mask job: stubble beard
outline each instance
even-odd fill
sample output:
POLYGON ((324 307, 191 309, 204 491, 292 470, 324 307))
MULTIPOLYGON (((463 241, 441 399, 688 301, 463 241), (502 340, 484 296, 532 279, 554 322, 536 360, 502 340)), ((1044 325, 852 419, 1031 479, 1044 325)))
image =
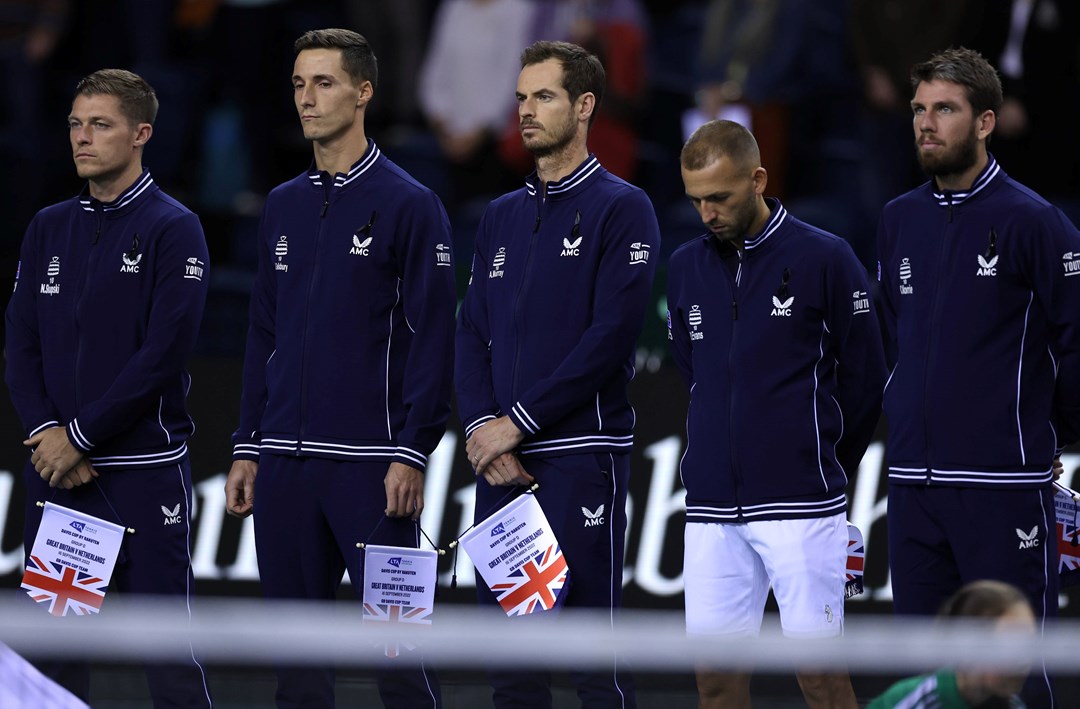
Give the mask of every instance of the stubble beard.
POLYGON ((752 194, 740 207, 731 225, 722 235, 714 233, 717 238, 726 242, 741 243, 751 236, 748 232, 752 227, 757 217, 756 204, 756 195, 752 194))
POLYGON ((535 158, 544 158, 558 153, 565 149, 573 141, 574 135, 574 123, 571 119, 557 127, 560 129, 553 134, 548 142, 535 142, 531 145, 523 138, 523 144, 526 150, 532 154, 535 158))

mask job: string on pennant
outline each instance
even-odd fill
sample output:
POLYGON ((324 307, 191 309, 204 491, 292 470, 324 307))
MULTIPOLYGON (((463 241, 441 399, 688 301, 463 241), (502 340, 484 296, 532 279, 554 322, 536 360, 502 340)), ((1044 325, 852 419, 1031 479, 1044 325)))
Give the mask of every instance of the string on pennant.
MULTIPOLYGON (((1073 547, 1080 546, 1080 494, 1055 480, 1052 485, 1058 490, 1072 499, 1074 504, 1074 514, 1073 529, 1070 542, 1073 547)), ((1063 532, 1066 537, 1070 536, 1068 530, 1064 528, 1063 532)))
MULTIPOLYGON (((506 494, 487 509, 479 519, 485 519, 489 516, 497 509, 501 508, 508 498, 521 494, 534 494, 539 488, 539 484, 534 482, 525 489, 519 486, 512 487, 506 494)), ((477 523, 475 522, 465 529, 453 540, 448 545, 453 551, 453 569, 450 588, 454 590, 457 586, 457 572, 458 550, 461 537, 466 534, 475 527, 477 523)))
MULTIPOLYGON (((112 513, 115 519, 117 524, 124 528, 125 533, 131 534, 135 534, 135 529, 130 527, 126 526, 113 506, 104 491, 101 487, 99 482, 96 479, 91 482, 96 486, 109 509, 112 513)), ((48 502, 54 502, 56 496, 60 489, 55 489, 48 502)), ((45 503, 41 501, 37 501, 35 506, 43 508, 45 503)))
MULTIPOLYGON (((364 541, 355 543, 356 548, 360 549, 361 555, 361 564, 363 564, 366 548, 371 542, 371 540, 387 516, 382 514, 374 527, 366 537, 364 541)), ((446 555, 446 550, 438 547, 423 529, 418 520, 414 520, 414 524, 420 533, 432 548, 440 557, 446 555)))

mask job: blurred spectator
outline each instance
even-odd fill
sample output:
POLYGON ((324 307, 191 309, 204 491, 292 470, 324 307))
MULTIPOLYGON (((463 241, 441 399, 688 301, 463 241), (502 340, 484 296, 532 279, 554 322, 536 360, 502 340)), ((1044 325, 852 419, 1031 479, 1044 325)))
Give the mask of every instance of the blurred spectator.
POLYGON ((534 8, 530 0, 448 0, 440 6, 433 25, 431 42, 419 78, 419 98, 422 110, 433 130, 440 150, 450 169, 450 199, 459 203, 480 196, 494 196, 504 189, 504 170, 495 153, 495 138, 513 109, 519 57, 525 46, 534 8))
MULTIPOLYGON (((416 87, 422 64, 432 18, 433 0, 346 0, 345 5, 347 25, 366 37, 380 61, 379 97, 369 108, 368 123, 384 137, 380 144, 395 142, 395 137, 387 132, 421 124, 421 115, 416 87)), ((468 36, 471 41, 474 37, 470 32, 468 36)))
POLYGON ((42 146, 47 144, 45 126, 55 125, 57 134, 63 130, 63 122, 44 121, 45 110, 46 62, 52 55, 65 29, 69 11, 69 0, 0 0, 0 58, 5 86, 5 103, 0 120, 0 158, 4 165, 0 182, 0 212, 5 215, 5 228, 0 234, 0 280, 1 306, 6 306, 16 268, 19 241, 31 218, 44 199, 45 179, 48 160, 44 159, 42 146))
POLYGON ((15 233, 20 235, 42 199, 44 168, 39 151, 43 142, 44 82, 44 63, 52 55, 65 28, 69 9, 68 0, 0 0, 0 59, 3 69, 6 103, 0 125, 0 144, 5 166, 2 191, 4 200, 12 200, 11 204, 4 204, 7 220, 14 221, 15 233))
POLYGON ((850 194, 847 180, 857 149, 848 118, 856 108, 857 88, 853 64, 845 44, 849 15, 847 0, 712 0, 705 11, 698 72, 697 108, 684 120, 684 130, 692 131, 704 121, 725 117, 752 129, 758 140, 763 165, 769 172, 770 194, 775 194, 823 228, 849 239, 863 261, 866 241, 849 215, 850 194))
MULTIPOLYGON (((867 709, 897 709, 901 707, 936 707, 940 709, 966 707, 1016 709, 1025 706, 1017 695, 1028 669, 1023 660, 1018 660, 1016 668, 979 669, 970 667, 947 667, 930 674, 902 680, 868 705, 867 709)), ((1034 633, 1036 620, 1027 599, 1019 589, 1007 583, 994 580, 981 580, 967 584, 946 601, 938 615, 942 619, 980 619, 985 622, 994 621, 995 631, 1023 638, 1034 633)))
POLYGON ((974 45, 1001 73, 1005 100, 998 115, 991 150, 1015 178, 1054 202, 1077 200, 1080 189, 1080 135, 1071 124, 1080 109, 1080 5, 1074 0, 988 0, 983 6, 983 21, 974 45))
MULTIPOLYGON (((522 46, 536 40, 562 40, 578 44, 597 56, 607 71, 607 84, 595 123, 589 134, 588 148, 609 171, 627 180, 633 181, 638 161, 639 137, 639 116, 646 89, 647 20, 639 0, 532 0, 537 9, 530 37, 522 46)), ((515 171, 523 175, 532 169, 533 159, 522 146, 515 111, 501 138, 499 148, 503 161, 515 171)))
POLYGON ((875 225, 885 203, 912 188, 924 179, 913 156, 910 101, 913 94, 910 81, 910 67, 936 52, 953 46, 966 45, 978 24, 978 3, 968 0, 850 0, 852 9, 851 28, 855 57, 862 80, 865 111, 860 122, 863 132, 863 166, 861 178, 862 204, 868 222, 875 225))
MULTIPOLYGON (((289 0, 221 0, 210 29, 212 65, 207 68, 208 83, 204 92, 208 107, 202 118, 202 148, 199 198, 214 210, 248 206, 257 213, 261 200, 270 189, 292 172, 292 151, 281 150, 289 145, 295 123, 295 109, 292 104, 290 83, 282 78, 291 75, 291 51, 267 52, 264 47, 287 47, 296 35, 291 23, 289 0), (229 71, 220 71, 215 67, 228 67, 229 71)), ((297 145, 297 154, 308 147, 297 145)))

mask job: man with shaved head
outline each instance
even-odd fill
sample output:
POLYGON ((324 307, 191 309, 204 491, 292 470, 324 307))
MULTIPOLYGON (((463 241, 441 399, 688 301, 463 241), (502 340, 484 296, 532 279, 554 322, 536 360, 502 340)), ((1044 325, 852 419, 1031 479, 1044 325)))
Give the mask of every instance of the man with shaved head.
MULTIPOLYGON (((693 635, 751 636, 759 633, 770 585, 777 600, 784 635, 795 638, 830 637, 842 635, 848 533, 845 520, 847 475, 857 470, 878 419, 885 368, 879 329, 870 299, 867 275, 846 241, 793 218, 777 200, 763 197, 769 180, 752 133, 734 122, 713 120, 695 131, 682 150, 681 163, 685 191, 709 232, 681 246, 671 257, 668 276, 669 338, 674 358, 693 394, 687 421, 688 447, 680 468, 687 495, 684 571, 687 631, 693 635)), ((749 673, 698 668, 697 679, 701 707, 750 707, 749 673)), ((797 677, 810 707, 856 707, 856 701, 848 675, 800 671, 797 677)))

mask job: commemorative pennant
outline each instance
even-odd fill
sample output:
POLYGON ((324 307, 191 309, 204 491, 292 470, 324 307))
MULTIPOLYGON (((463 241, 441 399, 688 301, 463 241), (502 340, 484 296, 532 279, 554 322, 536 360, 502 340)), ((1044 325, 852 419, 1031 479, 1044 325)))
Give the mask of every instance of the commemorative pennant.
POLYGON ((525 615, 549 610, 561 604, 564 592, 569 588, 569 572, 566 561, 549 523, 534 495, 523 494, 487 518, 461 537, 461 542, 472 561, 508 616, 525 615))
MULTIPOLYGON (((363 593, 363 622, 402 623, 421 625, 431 625, 437 574, 437 563, 438 555, 436 551, 388 546, 365 545, 363 593)), ((409 650, 416 649, 412 644, 391 642, 384 647, 386 656, 392 658, 397 657, 403 649, 409 650)))
POLYGON ((864 574, 865 547, 862 534, 858 527, 848 521, 847 525, 848 533, 847 557, 845 577, 845 599, 861 594, 864 590, 863 578, 864 574))
POLYGON ((49 612, 54 616, 94 614, 99 612, 116 562, 124 532, 122 526, 46 501, 41 521, 21 584, 33 600, 48 605, 49 612))
POLYGON ((1055 483, 1056 538, 1059 555, 1059 575, 1061 588, 1080 584, 1080 525, 1080 504, 1077 493, 1066 487, 1055 483))

